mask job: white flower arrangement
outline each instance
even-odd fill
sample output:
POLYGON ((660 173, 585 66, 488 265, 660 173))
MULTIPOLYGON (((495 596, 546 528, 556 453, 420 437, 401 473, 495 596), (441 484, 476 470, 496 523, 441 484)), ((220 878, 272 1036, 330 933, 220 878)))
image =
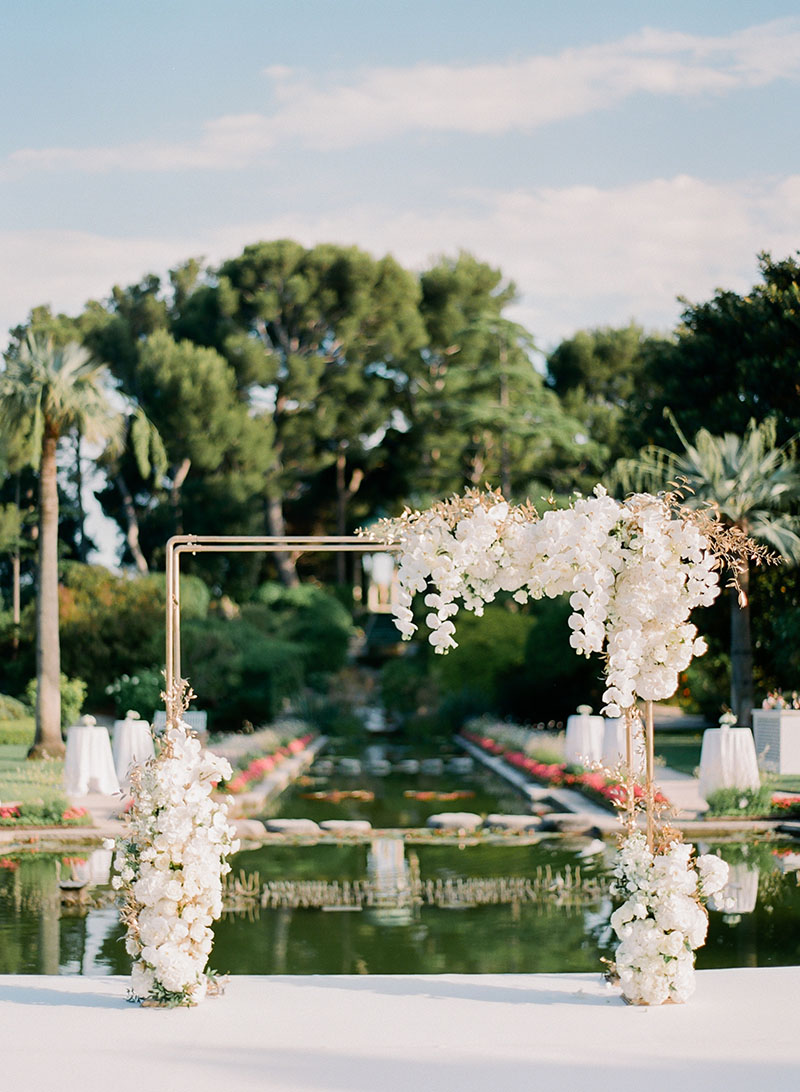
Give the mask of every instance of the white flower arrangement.
POLYGON ((615 873, 614 892, 626 900, 611 916, 611 925, 620 941, 615 958, 615 971, 625 997, 633 1004, 658 1005, 669 1001, 683 1003, 694 993, 694 950, 705 942, 708 920, 704 902, 722 891, 728 879, 728 864, 715 855, 704 855, 694 858, 694 847, 679 841, 672 842, 661 852, 650 851, 644 833, 632 831, 622 841, 615 873))
POLYGON ((425 592, 430 642, 439 654, 456 647, 454 618, 460 605, 478 615, 502 591, 511 593, 517 602, 569 594, 573 612, 569 620, 571 646, 586 656, 596 652, 606 656, 605 714, 616 718, 637 699, 660 700, 674 694, 680 673, 707 647, 689 618, 694 607, 710 605, 719 593, 719 561, 697 523, 667 498, 638 493, 619 503, 598 484, 592 497, 576 499, 568 509, 547 511, 540 519, 530 505, 512 507, 496 493, 474 493, 383 523, 383 534, 399 545, 399 595, 394 609, 396 624, 405 640, 416 631, 411 608, 414 594, 425 592))
POLYGON ((125 900, 121 916, 127 927, 126 950, 133 959, 131 997, 149 1004, 188 1005, 199 1003, 210 989, 206 967, 213 942, 212 921, 222 913, 222 876, 231 870, 226 858, 239 848, 234 828, 228 821, 226 803, 211 799, 212 788, 220 780, 232 776, 228 761, 205 751, 187 724, 179 720, 165 731, 157 758, 134 770, 131 781, 133 801, 129 816, 129 832, 116 843, 114 887, 123 891, 125 900))
POLYGON ((719 723, 722 728, 727 727, 729 728, 735 726, 737 719, 736 714, 731 711, 725 711, 719 718, 719 723))

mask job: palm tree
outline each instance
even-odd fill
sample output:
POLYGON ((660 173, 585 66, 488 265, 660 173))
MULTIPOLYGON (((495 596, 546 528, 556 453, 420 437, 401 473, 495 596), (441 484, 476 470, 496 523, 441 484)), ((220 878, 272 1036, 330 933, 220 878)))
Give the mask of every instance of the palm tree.
POLYGON ((79 429, 88 442, 117 441, 121 420, 109 399, 110 377, 104 365, 94 360, 84 348, 74 342, 58 347, 51 340, 30 332, 20 347, 6 358, 5 370, 0 375, 0 428, 26 429, 31 445, 31 458, 39 467, 39 547, 36 619, 36 660, 37 676, 36 735, 28 757, 58 756, 64 753, 60 720, 60 661, 58 583, 58 496, 56 480, 56 456, 59 439, 79 429))
MULTIPOLYGON (((613 477, 625 488, 660 489, 673 482, 684 482, 692 492, 685 503, 693 507, 711 506, 723 522, 771 548, 787 562, 795 564, 800 560, 800 518, 787 511, 800 500, 800 464, 794 459, 794 441, 776 447, 776 428, 773 418, 760 423, 751 420, 743 436, 728 433, 720 436, 701 428, 691 444, 671 417, 683 450, 678 453, 654 446, 644 448, 637 459, 619 461, 613 477)), ((753 700, 753 662, 750 630, 749 589, 749 567, 745 561, 738 579, 740 591, 732 587, 729 592, 730 609, 731 705, 739 724, 749 725, 753 700)))

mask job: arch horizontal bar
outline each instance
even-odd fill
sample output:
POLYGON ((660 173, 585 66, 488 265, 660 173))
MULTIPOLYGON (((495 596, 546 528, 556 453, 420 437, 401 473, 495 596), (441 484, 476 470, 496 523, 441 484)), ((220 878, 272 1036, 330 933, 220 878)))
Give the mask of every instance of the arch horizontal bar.
POLYGON ((167 694, 173 693, 175 683, 181 677, 180 660, 180 555, 185 554, 194 555, 202 553, 230 554, 291 552, 296 554, 318 552, 374 553, 400 550, 399 544, 374 541, 361 536, 241 536, 177 535, 168 540, 166 550, 166 672, 167 694))
POLYGON ((354 552, 365 553, 388 552, 399 550, 400 546, 393 544, 360 542, 356 544, 346 543, 287 543, 283 541, 277 543, 191 543, 179 544, 174 547, 175 554, 220 553, 260 553, 283 552, 301 553, 320 552, 354 552))

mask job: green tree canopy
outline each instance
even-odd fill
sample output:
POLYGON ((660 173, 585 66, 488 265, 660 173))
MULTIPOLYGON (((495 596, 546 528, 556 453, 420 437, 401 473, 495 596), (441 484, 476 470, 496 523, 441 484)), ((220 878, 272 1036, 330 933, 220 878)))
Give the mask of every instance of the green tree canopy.
POLYGON ((93 442, 113 442, 119 438, 120 418, 109 400, 108 375, 104 365, 93 359, 83 347, 72 341, 58 347, 51 339, 32 333, 6 357, 5 368, 0 377, 0 427, 13 430, 22 424, 31 444, 31 455, 39 468, 39 558, 37 588, 37 681, 36 736, 31 755, 36 757, 64 753, 61 737, 58 577, 58 495, 56 481, 56 458, 59 439, 75 430, 93 442))
MULTIPOLYGON (((800 495, 800 463, 796 462, 793 443, 776 446, 776 425, 773 418, 759 424, 751 420, 743 436, 728 433, 719 437, 702 428, 691 442, 677 427, 676 433, 682 449, 679 453, 655 445, 643 449, 638 459, 621 461, 617 469, 617 477, 623 487, 656 490, 668 487, 672 482, 684 483, 688 490, 686 502, 691 507, 711 506, 725 523, 766 544, 788 562, 796 565, 800 560, 800 517, 794 514, 800 495)), ((749 572, 746 567, 738 576, 743 595, 731 588, 731 706, 741 724, 749 724, 753 699, 753 665, 749 597, 749 572)))

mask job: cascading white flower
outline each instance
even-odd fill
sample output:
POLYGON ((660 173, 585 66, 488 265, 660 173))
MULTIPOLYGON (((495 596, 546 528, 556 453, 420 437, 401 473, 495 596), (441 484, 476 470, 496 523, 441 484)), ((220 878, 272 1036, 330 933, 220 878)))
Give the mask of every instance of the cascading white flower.
POLYGON ((234 827, 227 821, 227 803, 213 800, 211 794, 215 783, 232 775, 228 762, 203 749, 187 724, 181 721, 166 731, 159 756, 134 772, 128 834, 116 843, 114 886, 126 894, 122 917, 127 926, 126 951, 133 957, 132 994, 139 999, 166 1004, 195 1004, 205 997, 208 986, 206 967, 213 942, 212 921, 222 913, 222 876, 231 870, 226 858, 239 848, 234 827))
POLYGON ((477 614, 502 591, 511 593, 517 602, 569 594, 571 644, 580 655, 602 654, 606 659, 605 713, 616 718, 638 698, 652 701, 669 697, 677 687, 679 675, 706 647, 689 618, 693 608, 710 604, 719 593, 718 563, 700 529, 689 519, 675 515, 665 499, 640 493, 618 503, 599 485, 591 497, 578 497, 569 509, 548 511, 540 518, 528 507, 512 507, 496 494, 469 494, 422 512, 412 512, 383 526, 385 535, 399 544, 399 597, 394 609, 396 624, 405 640, 416 632, 412 609, 414 594, 425 592, 429 639, 438 654, 457 646, 455 618, 461 605, 477 614))

